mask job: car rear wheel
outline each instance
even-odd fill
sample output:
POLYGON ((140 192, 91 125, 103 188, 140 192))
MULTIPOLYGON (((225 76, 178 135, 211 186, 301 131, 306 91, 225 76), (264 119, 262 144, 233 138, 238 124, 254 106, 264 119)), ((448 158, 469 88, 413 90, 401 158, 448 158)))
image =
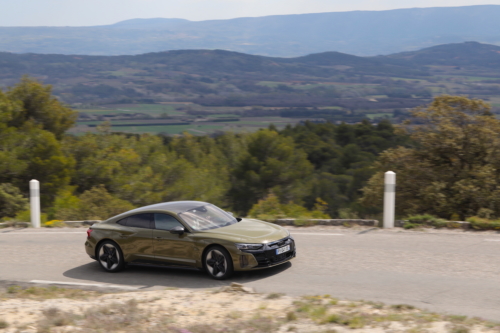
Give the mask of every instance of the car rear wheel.
POLYGON ((233 274, 233 265, 231 257, 227 250, 220 246, 214 246, 209 249, 206 253, 204 259, 204 266, 208 274, 213 278, 219 280, 227 279, 229 277, 233 274))
POLYGON ((99 245, 98 254, 97 258, 101 266, 105 271, 110 272, 117 272, 123 269, 124 265, 124 260, 123 255, 119 246, 115 243, 111 241, 105 241, 99 245))

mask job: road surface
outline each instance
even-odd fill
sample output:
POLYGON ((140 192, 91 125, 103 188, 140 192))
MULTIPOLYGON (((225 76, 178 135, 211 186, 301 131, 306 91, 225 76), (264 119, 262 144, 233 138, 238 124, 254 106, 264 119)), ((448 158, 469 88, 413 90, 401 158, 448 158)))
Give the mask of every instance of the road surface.
POLYGON ((85 229, 24 229, 20 230, 0 229, 0 280, 25 282, 36 281, 40 283, 59 282, 88 285, 96 285, 134 290, 160 289, 167 287, 192 288, 210 288, 222 286, 234 281, 255 288, 259 293, 279 292, 291 295, 319 295, 327 294, 344 299, 380 301, 391 304, 410 304, 433 311, 473 316, 500 321, 500 233, 392 231, 367 229, 361 230, 324 228, 315 227, 291 230, 297 244, 298 257, 288 264, 265 270, 235 274, 229 281, 216 281, 196 270, 159 267, 131 266, 119 273, 106 273, 84 252, 85 229))

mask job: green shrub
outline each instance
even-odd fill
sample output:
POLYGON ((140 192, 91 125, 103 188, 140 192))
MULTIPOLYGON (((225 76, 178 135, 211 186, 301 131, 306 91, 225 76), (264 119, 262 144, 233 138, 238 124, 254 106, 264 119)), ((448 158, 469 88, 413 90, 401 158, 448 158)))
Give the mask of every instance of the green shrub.
POLYGON ((407 217, 408 222, 405 223, 403 227, 407 229, 417 228, 423 225, 427 225, 436 227, 437 228, 449 227, 449 222, 446 220, 439 218, 436 217, 429 214, 424 214, 420 215, 415 215, 407 217))
POLYGON ((467 217, 467 222, 469 222, 472 228, 478 230, 500 230, 500 220, 490 220, 485 218, 481 218, 476 216, 468 218, 467 217))
POLYGON ((282 218, 296 218, 295 225, 300 226, 309 225, 308 219, 328 219, 331 217, 324 212, 328 208, 326 203, 319 198, 316 199, 316 203, 313 210, 311 211, 304 207, 293 203, 284 204, 280 203, 279 198, 274 193, 270 193, 267 197, 261 200, 251 208, 247 216, 263 220, 272 222, 282 218))
MULTIPOLYGON (((17 214, 16 215, 13 220, 16 222, 31 222, 31 214, 30 210, 25 210, 23 211, 22 211, 17 214)), ((41 212, 40 217, 41 224, 45 224, 47 221, 47 214, 41 212)))
POLYGON ((403 226, 404 229, 412 229, 419 228, 423 225, 415 223, 405 222, 403 226))
POLYGON ((61 204, 60 208, 54 214, 57 219, 66 221, 71 220, 104 220, 108 218, 119 214, 134 208, 132 204, 127 201, 118 198, 110 194, 103 185, 98 185, 84 192, 77 200, 68 193, 62 194, 65 196, 60 200, 66 202, 65 204, 61 204), (65 206, 67 203, 75 203, 72 205, 65 206))
POLYGON ((430 224, 434 222, 437 218, 429 214, 425 214, 421 215, 414 215, 407 217, 407 219, 410 223, 421 224, 430 224))
POLYGON ((21 191, 16 187, 8 183, 0 184, 0 217, 11 217, 15 216, 19 212, 28 209, 28 199, 23 196, 21 191))

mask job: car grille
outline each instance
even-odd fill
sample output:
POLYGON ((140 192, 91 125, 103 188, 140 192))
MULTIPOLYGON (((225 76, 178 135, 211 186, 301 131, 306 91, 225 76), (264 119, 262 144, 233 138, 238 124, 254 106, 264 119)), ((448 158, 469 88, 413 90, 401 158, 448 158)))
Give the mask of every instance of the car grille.
POLYGON ((265 267, 280 263, 281 262, 288 260, 294 257, 295 253, 293 250, 279 255, 274 255, 275 251, 266 251, 268 252, 272 252, 272 254, 269 253, 255 254, 254 255, 258 263, 258 267, 265 267))
POLYGON ((281 240, 266 244, 266 245, 263 251, 251 251, 258 263, 258 267, 265 267, 274 265, 289 260, 295 256, 295 245, 293 239, 288 237, 281 240), (277 249, 286 245, 290 245, 290 251, 276 256, 276 249, 277 249))

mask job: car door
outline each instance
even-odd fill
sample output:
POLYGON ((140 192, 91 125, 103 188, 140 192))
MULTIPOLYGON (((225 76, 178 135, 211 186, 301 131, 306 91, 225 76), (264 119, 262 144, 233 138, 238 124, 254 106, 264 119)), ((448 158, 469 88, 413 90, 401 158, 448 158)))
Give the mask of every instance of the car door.
POLYGON ((173 216, 171 215, 159 213, 154 213, 153 216, 154 223, 153 236, 153 244, 155 260, 172 264, 194 266, 196 262, 194 258, 194 243, 188 231, 180 235, 170 233, 171 229, 177 226, 186 227, 173 216))
POLYGON ((149 213, 142 213, 129 216, 117 222, 119 224, 125 227, 116 241, 118 242, 124 254, 126 262, 145 262, 154 260, 153 247, 153 214, 149 213))

